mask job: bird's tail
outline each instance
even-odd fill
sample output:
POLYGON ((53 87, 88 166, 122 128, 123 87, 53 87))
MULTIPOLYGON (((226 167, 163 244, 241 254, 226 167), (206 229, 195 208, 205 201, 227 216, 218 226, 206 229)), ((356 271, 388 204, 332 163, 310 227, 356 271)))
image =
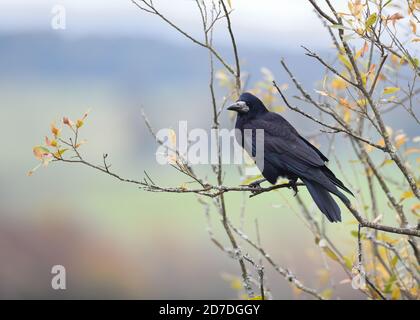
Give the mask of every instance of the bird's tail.
MULTIPOLYGON (((353 196, 355 196, 354 195, 334 174, 328 167, 324 166, 322 169, 323 172, 328 178, 332 183, 343 190, 344 190, 353 196)), ((345 202, 344 199, 343 201, 345 202)), ((337 196, 339 196, 338 194, 337 196)))
MULTIPOLYGON (((330 222, 341 222, 341 212, 339 207, 327 189, 325 189, 322 185, 317 183, 310 180, 302 179, 314 201, 320 210, 320 211, 324 213, 330 222)), ((336 190, 335 194, 340 197, 343 202, 347 202, 349 201, 340 191, 336 190)))

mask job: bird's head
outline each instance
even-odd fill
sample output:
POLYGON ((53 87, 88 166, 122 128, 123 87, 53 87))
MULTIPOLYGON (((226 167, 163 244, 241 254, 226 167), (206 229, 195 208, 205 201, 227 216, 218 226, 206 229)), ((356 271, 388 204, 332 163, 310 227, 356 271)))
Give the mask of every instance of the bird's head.
POLYGON ((238 100, 227 108, 227 110, 236 111, 240 117, 245 115, 250 116, 254 116, 261 113, 268 112, 262 101, 251 93, 246 92, 241 94, 238 100))

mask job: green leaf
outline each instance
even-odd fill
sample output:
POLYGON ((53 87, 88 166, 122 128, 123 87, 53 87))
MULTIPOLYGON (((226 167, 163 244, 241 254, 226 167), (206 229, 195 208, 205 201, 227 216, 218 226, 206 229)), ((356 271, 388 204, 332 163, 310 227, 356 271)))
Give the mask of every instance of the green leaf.
POLYGON ((339 60, 349 69, 351 70, 352 68, 352 66, 350 62, 345 56, 340 54, 341 55, 338 55, 339 60))
POLYGON ((410 61, 411 65, 415 68, 418 68, 420 63, 419 64, 419 59, 417 58, 412 58, 410 61))
POLYGON ((351 29, 342 25, 338 24, 334 24, 330 25, 331 28, 338 29, 347 30, 351 30, 351 29))
POLYGON ((395 268, 396 265, 398 261, 398 257, 396 254, 391 261, 391 263, 390 263, 393 268, 395 268))
POLYGON ((323 249, 327 256, 331 258, 331 259, 335 261, 339 261, 339 259, 335 253, 328 247, 323 247, 323 249))
POLYGON ((346 256, 345 255, 344 260, 345 264, 348 269, 351 270, 353 267, 353 262, 351 258, 346 256))
MULTIPOLYGON (((351 235, 356 238, 358 238, 358 231, 353 231, 355 230, 351 231, 351 235)), ((362 233, 361 232, 360 237, 362 240, 366 239, 366 236, 362 233)))
POLYGON ((366 30, 367 29, 368 29, 376 22, 377 18, 377 13, 374 13, 370 15, 367 19, 365 23, 366 30))
POLYGON ((333 290, 329 288, 325 290, 321 293, 321 296, 325 299, 331 299, 333 295, 333 290))
POLYGON ((394 282, 395 282, 397 278, 396 279, 396 275, 392 275, 388 280, 384 287, 384 292, 388 294, 391 293, 392 289, 392 286, 394 282))

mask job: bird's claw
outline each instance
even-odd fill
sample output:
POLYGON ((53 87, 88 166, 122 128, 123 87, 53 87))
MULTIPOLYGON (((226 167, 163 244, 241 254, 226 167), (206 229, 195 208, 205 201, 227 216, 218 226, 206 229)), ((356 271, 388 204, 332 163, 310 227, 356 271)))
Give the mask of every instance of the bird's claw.
POLYGON ((248 184, 248 187, 256 190, 251 190, 249 191, 253 194, 256 194, 258 189, 261 187, 260 184, 260 182, 259 181, 255 181, 255 182, 248 184))
POLYGON ((289 183, 290 185, 289 189, 290 188, 294 191, 294 195, 293 195, 295 198, 298 193, 298 188, 296 182, 297 181, 292 181, 289 183))
POLYGON ((253 182, 249 184, 248 183, 248 187, 253 188, 260 188, 261 186, 260 187, 261 182, 260 181, 256 181, 254 182, 253 182))

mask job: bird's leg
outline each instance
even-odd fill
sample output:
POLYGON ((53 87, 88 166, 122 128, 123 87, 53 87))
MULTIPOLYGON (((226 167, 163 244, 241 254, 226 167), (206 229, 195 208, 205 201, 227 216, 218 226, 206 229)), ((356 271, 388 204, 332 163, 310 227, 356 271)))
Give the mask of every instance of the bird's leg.
POLYGON ((261 183, 265 182, 267 180, 264 178, 262 179, 260 179, 253 182, 248 185, 248 187, 257 188, 259 188, 261 183))
POLYGON ((294 198, 297 195, 298 191, 297 182, 297 178, 293 179, 290 179, 289 182, 290 187, 294 192, 294 198))

